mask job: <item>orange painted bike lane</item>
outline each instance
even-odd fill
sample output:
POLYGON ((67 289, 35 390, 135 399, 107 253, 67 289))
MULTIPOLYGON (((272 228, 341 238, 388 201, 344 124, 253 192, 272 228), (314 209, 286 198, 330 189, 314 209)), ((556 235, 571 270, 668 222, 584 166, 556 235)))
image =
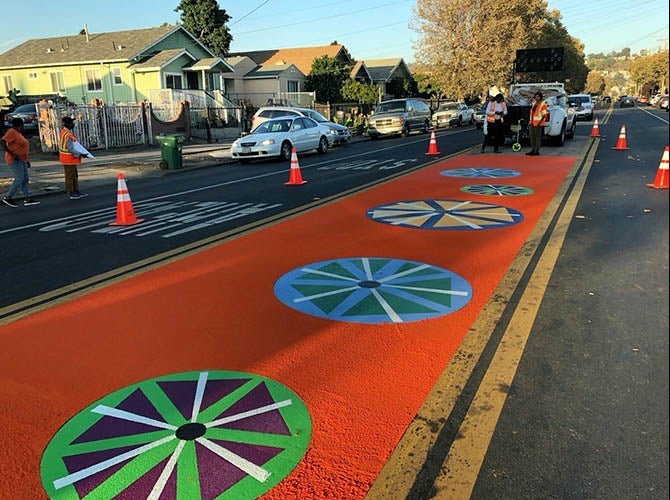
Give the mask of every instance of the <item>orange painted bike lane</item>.
POLYGON ((32 500, 45 497, 39 474, 42 452, 59 428, 78 412, 103 396, 140 381, 175 373, 214 370, 252 373, 279 382, 295 393, 306 406, 312 426, 308 449, 290 474, 262 497, 270 499, 303 498, 359 499, 364 496, 426 396, 572 166, 575 158, 478 155, 468 155, 444 160, 406 176, 235 239, 2 327, 0 334, 4 348, 0 354, 0 427, 0 489, 7 498, 32 500), (350 322, 307 314, 280 301, 273 288, 281 277, 315 263, 336 259, 353 260, 365 257, 427 264, 465 279, 473 293, 459 309, 427 319, 379 323, 350 322), (489 229, 420 229, 368 218, 374 207, 397 207, 398 201, 457 200, 503 206, 523 215, 520 221, 489 229), (511 185, 527 191, 511 196, 473 194, 460 188, 483 184, 511 185), (445 175, 445 171, 471 169, 506 169, 519 175, 503 178, 474 178, 445 175))

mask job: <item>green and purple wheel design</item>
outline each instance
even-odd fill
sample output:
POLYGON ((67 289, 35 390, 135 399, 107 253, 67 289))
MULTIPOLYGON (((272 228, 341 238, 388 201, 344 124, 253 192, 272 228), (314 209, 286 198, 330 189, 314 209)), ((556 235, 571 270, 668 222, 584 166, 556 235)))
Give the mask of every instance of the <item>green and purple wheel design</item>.
POLYGON ((418 200, 400 201, 374 207, 367 212, 367 217, 377 222, 413 229, 444 230, 473 230, 492 229, 509 226, 523 221, 523 215, 516 210, 504 206, 465 200, 438 200, 426 199, 418 200))
POLYGON ((446 170, 439 173, 444 176, 467 178, 500 178, 515 177, 520 175, 520 172, 509 169, 494 168, 484 167, 480 167, 476 168, 466 168, 446 170))
POLYGON ((529 188, 519 186, 498 184, 477 184, 460 187, 460 191, 472 194, 491 196, 521 196, 533 194, 533 190, 529 188))
POLYGON ((472 288, 463 278, 449 271, 424 263, 395 259, 372 257, 358 257, 317 262, 300 267, 282 276, 275 282, 274 291, 277 298, 287 306, 307 314, 332 320, 369 324, 410 322, 434 318, 456 311, 468 303, 472 296, 472 288))
POLYGON ((144 381, 113 392, 76 414, 57 431, 43 452, 40 468, 42 484, 50 499, 185 500, 238 500, 255 499, 268 491, 290 473, 303 457, 311 437, 311 421, 306 407, 296 394, 276 381, 248 373, 224 371, 200 371, 174 374, 144 381))

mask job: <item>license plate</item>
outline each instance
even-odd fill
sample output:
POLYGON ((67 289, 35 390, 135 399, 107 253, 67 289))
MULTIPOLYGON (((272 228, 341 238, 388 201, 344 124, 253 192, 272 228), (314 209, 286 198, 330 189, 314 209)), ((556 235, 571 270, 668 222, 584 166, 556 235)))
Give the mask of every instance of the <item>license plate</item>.
POLYGON ((251 148, 247 147, 243 147, 241 152, 243 153, 241 154, 249 154, 251 152, 251 148))

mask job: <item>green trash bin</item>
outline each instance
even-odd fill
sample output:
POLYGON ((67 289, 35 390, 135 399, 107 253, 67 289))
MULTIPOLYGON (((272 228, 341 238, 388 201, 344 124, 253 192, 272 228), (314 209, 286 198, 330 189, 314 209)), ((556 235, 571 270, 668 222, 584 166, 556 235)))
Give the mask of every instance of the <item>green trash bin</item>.
POLYGON ((159 143, 161 148, 161 158, 160 167, 164 169, 182 169, 182 148, 186 138, 182 135, 178 134, 161 134, 155 137, 159 143))

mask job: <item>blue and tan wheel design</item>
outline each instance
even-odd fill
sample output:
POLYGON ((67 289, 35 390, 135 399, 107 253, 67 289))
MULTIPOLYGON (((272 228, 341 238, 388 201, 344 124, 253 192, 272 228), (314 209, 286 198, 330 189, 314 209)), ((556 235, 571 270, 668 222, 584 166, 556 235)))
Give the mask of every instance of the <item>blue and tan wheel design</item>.
POLYGON ((504 206, 467 200, 433 200, 419 200, 401 201, 374 207, 367 212, 367 217, 377 222, 403 227, 417 229, 446 230, 477 230, 499 228, 515 224, 523 220, 523 215, 516 210, 504 206))
POLYGON ((274 285, 274 292, 278 299, 286 305, 307 314, 332 320, 360 323, 399 323, 423 320, 445 315, 459 309, 468 303, 472 296, 472 288, 463 278, 447 270, 423 263, 397 259, 370 257, 358 257, 317 262, 300 267, 280 277, 274 285))
POLYGON ((529 195, 533 193, 532 189, 524 187, 511 185, 493 184, 477 184, 475 185, 469 185, 461 187, 460 191, 472 194, 491 196, 520 196, 529 195))
POLYGON ((466 178, 500 178, 515 177, 520 175, 520 172, 509 169, 496 168, 481 167, 477 168, 466 168, 446 170, 439 173, 444 176, 466 178))
POLYGON ((221 371, 200 371, 174 374, 144 381, 121 389, 97 401, 74 416, 61 427, 44 449, 40 469, 42 484, 50 499, 111 499, 190 500, 195 499, 238 500, 255 499, 268 491, 290 473, 303 456, 311 436, 311 421, 303 402, 289 389, 275 381, 249 373, 221 371))

